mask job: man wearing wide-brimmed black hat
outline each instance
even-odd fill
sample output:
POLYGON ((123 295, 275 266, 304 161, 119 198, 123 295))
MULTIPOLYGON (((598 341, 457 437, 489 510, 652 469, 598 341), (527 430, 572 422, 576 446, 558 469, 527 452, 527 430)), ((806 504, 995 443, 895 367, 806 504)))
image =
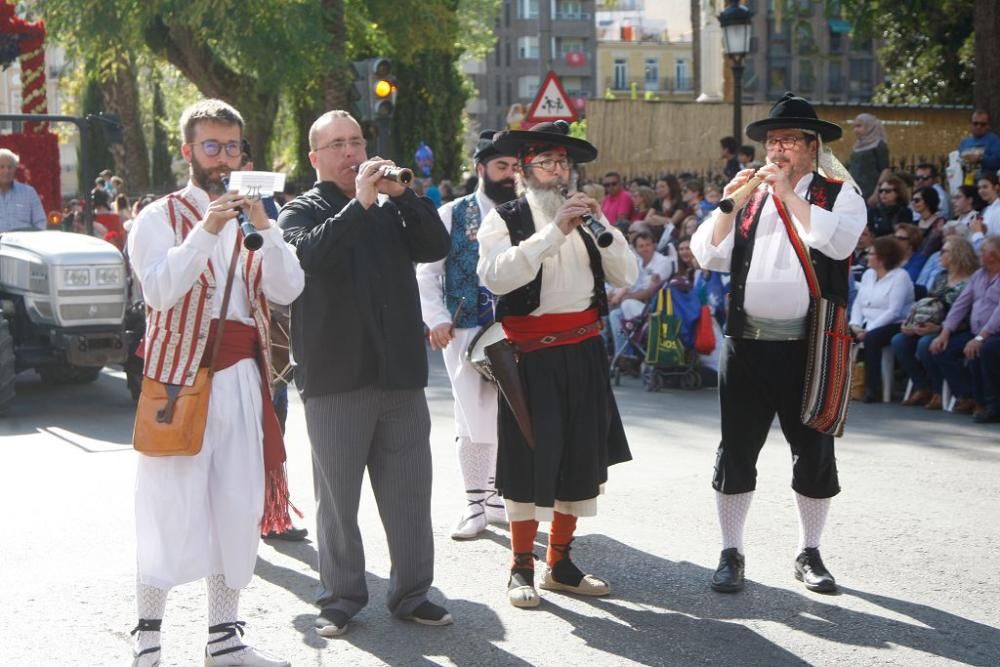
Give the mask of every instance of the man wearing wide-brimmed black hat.
POLYGON ((453 539, 471 539, 483 531, 489 523, 506 523, 504 504, 496 497, 495 482, 497 439, 497 385, 485 381, 465 354, 478 331, 494 322, 493 296, 481 283, 476 271, 479 254, 477 235, 482 220, 498 205, 516 198, 517 157, 497 151, 492 141, 495 130, 482 131, 474 155, 478 184, 475 192, 446 204, 437 210, 451 238, 451 248, 447 257, 437 262, 420 264, 416 271, 424 323, 428 326, 431 346, 441 349, 452 388, 456 429, 457 454, 465 488, 466 504, 463 512, 451 535, 453 539))
MULTIPOLYGON (((692 250, 702 268, 731 273, 731 291, 720 381, 722 439, 717 452, 714 481, 723 545, 719 566, 711 582, 714 591, 735 593, 744 586, 743 529, 756 482, 756 461, 776 413, 793 457, 793 488, 800 516, 800 543, 793 567, 795 576, 811 590, 828 593, 836 590, 836 582, 821 560, 818 547, 832 497, 840 492, 832 437, 804 425, 801 418, 807 359, 807 320, 810 296, 803 268, 778 210, 784 211, 804 243, 824 296, 847 301, 849 258, 866 223, 866 208, 856 186, 825 144, 841 137, 841 127, 818 118, 812 104, 788 92, 771 110, 768 118, 749 124, 746 134, 766 147, 767 164, 755 173, 764 183, 751 194, 742 209, 727 214, 719 210, 705 220, 692 239, 692 250)), ((730 198, 755 174, 751 168, 740 171, 726 187, 723 196, 730 198)))
POLYGON ((623 235, 612 228, 610 243, 601 249, 582 224, 589 215, 608 227, 597 201, 581 193, 565 196, 574 164, 594 160, 598 150, 586 141, 568 135, 568 124, 558 121, 523 130, 501 132, 493 139, 497 150, 518 155, 523 174, 524 196, 499 207, 487 216, 479 230, 480 258, 477 271, 485 286, 498 296, 496 315, 507 337, 521 353, 518 369, 533 426, 521 432, 518 419, 506 403, 499 404, 497 487, 503 496, 511 526, 513 560, 508 588, 508 600, 516 607, 534 607, 540 603, 534 584, 533 547, 539 520, 552 522, 542 588, 588 595, 607 595, 610 586, 603 579, 583 573, 568 556, 578 517, 595 515, 597 497, 607 479, 607 465, 631 459, 628 446, 608 378, 607 354, 600 333, 602 316, 608 313, 604 282, 623 288, 634 283, 639 269, 623 235))

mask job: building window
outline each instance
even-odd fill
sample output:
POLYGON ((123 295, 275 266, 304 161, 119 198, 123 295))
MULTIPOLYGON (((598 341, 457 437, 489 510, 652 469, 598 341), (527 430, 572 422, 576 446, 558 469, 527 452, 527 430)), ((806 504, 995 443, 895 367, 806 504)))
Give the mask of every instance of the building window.
POLYGON ((503 105, 502 90, 502 85, 501 78, 497 77, 495 80, 495 95, 496 105, 500 106, 503 105))
POLYGON ((768 71, 768 97, 777 98, 784 94, 790 88, 789 83, 789 68, 786 60, 779 63, 772 63, 768 71))
POLYGON ((510 67, 511 63, 511 44, 509 41, 505 41, 504 46, 504 63, 506 67, 510 67))
POLYGON ((540 79, 538 75, 526 75, 518 78, 518 97, 522 99, 534 99, 538 92, 540 83, 540 79))
POLYGON ((832 30, 830 31, 829 46, 829 52, 832 54, 836 54, 843 53, 843 34, 837 31, 832 30))
POLYGON ((513 83, 511 79, 507 77, 506 84, 506 96, 504 104, 508 106, 513 103, 513 83))
POLYGON ((627 79, 628 75, 627 68, 627 59, 617 58, 614 60, 613 79, 613 83, 612 88, 615 90, 623 90, 627 89, 627 79))
POLYGON ((809 23, 803 22, 799 22, 796 28, 796 32, 797 50, 799 55, 809 55, 815 52, 816 48, 812 27, 809 23))
POLYGON ((812 92, 815 86, 815 75, 812 61, 808 60, 801 60, 799 63, 799 90, 803 92, 812 92))
POLYGON ((648 91, 654 91, 659 90, 659 61, 655 58, 646 58, 644 66, 644 89, 648 91))
POLYGON ((494 53, 495 63, 496 68, 501 66, 501 46, 498 40, 494 53))
POLYGON ((774 19, 769 19, 768 24, 768 54, 771 56, 791 56, 791 50, 790 39, 791 21, 783 21, 780 32, 775 29, 774 19))
POLYGON ((836 93, 838 94, 843 92, 843 84, 842 63, 839 61, 833 61, 829 63, 828 72, 828 82, 827 89, 829 93, 836 93))
POLYGON ((575 52, 585 52, 584 40, 581 38, 557 38, 554 45, 555 57, 559 59, 564 59, 568 53, 575 52))
POLYGON ((517 42, 518 48, 518 58, 524 60, 537 60, 539 57, 539 41, 537 36, 526 36, 518 38, 517 42))
POLYGON ((862 99, 867 100, 872 95, 872 61, 865 59, 851 59, 849 63, 848 92, 852 99, 862 99))
POLYGON ((755 63, 755 59, 748 59, 744 61, 743 84, 743 88, 745 92, 751 93, 757 90, 759 78, 756 73, 755 63))
POLYGON ((557 20, 581 20, 586 18, 583 9, 581 0, 555 0, 554 17, 557 20))
POLYGON ((689 65, 687 60, 678 58, 675 62, 675 76, 676 84, 675 89, 680 92, 687 92, 693 90, 693 82, 689 73, 689 65))
POLYGON ((518 19, 537 19, 539 15, 539 0, 518 0, 518 19))

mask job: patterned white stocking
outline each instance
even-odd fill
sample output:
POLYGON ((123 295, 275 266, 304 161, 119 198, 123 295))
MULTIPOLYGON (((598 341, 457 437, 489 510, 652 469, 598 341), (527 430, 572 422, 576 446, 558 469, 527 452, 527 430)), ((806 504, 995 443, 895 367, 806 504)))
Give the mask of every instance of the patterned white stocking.
POLYGON ((735 547, 740 554, 744 554, 744 529, 747 516, 753 495, 753 491, 739 494, 725 494, 717 492, 716 497, 717 510, 722 534, 723 550, 735 547))
MULTIPOLYGON (((160 646, 160 637, 159 624, 164 616, 168 590, 147 585, 138 580, 136 598, 139 623, 137 627, 133 632, 135 636, 135 654, 160 646), (156 629, 143 629, 149 622, 153 622, 156 629)), ((151 665, 153 659, 159 656, 147 654, 151 665)))
POLYGON ((805 548, 809 547, 818 548, 831 503, 829 498, 821 499, 812 498, 796 493, 795 497, 798 508, 800 532, 798 549, 800 552, 805 548))
POLYGON ((491 488, 490 480, 492 474, 482 445, 473 442, 467 437, 458 437, 457 442, 457 450, 459 462, 467 497, 471 508, 473 503, 482 503, 491 488))
POLYGON ((206 578, 208 597, 208 619, 210 628, 224 624, 230 624, 229 628, 220 631, 210 632, 209 641, 209 650, 213 653, 223 649, 239 646, 243 644, 241 640, 242 628, 235 625, 237 620, 240 591, 226 586, 224 575, 216 574, 206 578))

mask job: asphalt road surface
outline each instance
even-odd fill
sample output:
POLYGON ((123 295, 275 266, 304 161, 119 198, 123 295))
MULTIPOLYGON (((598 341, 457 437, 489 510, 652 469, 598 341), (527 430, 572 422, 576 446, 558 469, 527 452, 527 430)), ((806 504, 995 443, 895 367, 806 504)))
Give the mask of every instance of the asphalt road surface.
MULTIPOLYGON (((710 478, 719 431, 715 390, 646 392, 637 380, 625 379, 617 393, 636 460, 614 467, 597 518, 581 520, 573 557, 585 569, 611 581, 610 598, 584 599, 542 591, 543 603, 537 610, 517 610, 505 602, 508 532, 494 527, 480 539, 459 544, 447 536, 465 503, 452 442, 451 397, 439 355, 432 355, 432 381, 427 393, 433 418, 434 481, 433 516, 437 555, 433 599, 446 604, 456 620, 449 628, 429 628, 389 618, 383 603, 389 568, 384 534, 367 484, 361 510, 371 601, 341 638, 322 639, 313 630, 317 551, 314 542, 261 544, 255 579, 242 597, 241 617, 248 622, 247 641, 301 665, 603 666, 608 665, 1000 665, 1000 612, 997 551, 1000 544, 1000 429, 962 417, 890 405, 855 405, 837 451, 843 491, 835 500, 821 551, 842 587, 839 596, 808 593, 791 575, 798 534, 788 451, 776 427, 764 450, 746 536, 748 586, 740 595, 718 595, 707 584, 718 558, 719 540, 710 478)), ((106 372, 94 385, 46 388, 28 373, 20 379, 15 407, 0 420, 1 500, 5 520, 0 543, 0 665, 127 665, 130 661, 130 629, 135 625, 133 497, 135 456, 130 447, 133 408, 122 375, 106 372)), ((196 582, 171 591, 164 623, 163 666, 202 665, 207 622, 204 583, 196 582)), ((314 530, 311 463, 300 402, 294 397, 288 424, 289 472, 293 498, 307 516, 298 523, 314 530)), ((543 555, 544 527, 536 551, 543 555)))

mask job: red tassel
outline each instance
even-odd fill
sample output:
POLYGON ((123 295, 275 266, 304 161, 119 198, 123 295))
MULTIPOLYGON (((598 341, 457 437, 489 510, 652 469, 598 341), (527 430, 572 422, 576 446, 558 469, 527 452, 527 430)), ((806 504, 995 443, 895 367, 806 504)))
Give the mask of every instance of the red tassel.
POLYGON ((299 518, 303 518, 302 512, 291 503, 289 493, 286 474, 284 466, 279 466, 266 472, 264 513, 261 522, 261 534, 267 534, 273 531, 277 533, 283 532, 293 527, 288 509, 291 508, 299 518))

